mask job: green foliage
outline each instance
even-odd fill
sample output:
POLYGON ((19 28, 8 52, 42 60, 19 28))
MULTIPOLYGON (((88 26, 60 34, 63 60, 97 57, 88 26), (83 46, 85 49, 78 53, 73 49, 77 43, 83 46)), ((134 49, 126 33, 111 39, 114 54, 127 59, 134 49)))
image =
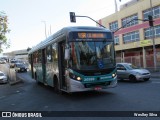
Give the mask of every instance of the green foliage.
POLYGON ((31 49, 29 46, 27 49, 28 53, 31 49))
POLYGON ((0 53, 3 51, 1 45, 7 46, 6 47, 6 48, 10 47, 10 45, 7 39, 6 34, 7 33, 11 32, 10 31, 8 28, 8 17, 4 12, 0 12, 0 53))

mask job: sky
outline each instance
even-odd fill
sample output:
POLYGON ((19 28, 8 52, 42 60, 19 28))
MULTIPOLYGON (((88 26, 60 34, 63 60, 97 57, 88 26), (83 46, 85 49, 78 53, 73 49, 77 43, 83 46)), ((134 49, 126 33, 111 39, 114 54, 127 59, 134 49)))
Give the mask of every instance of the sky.
MULTIPOLYGON (((115 0, 4 0, 0 0, 0 11, 4 11, 8 17, 9 26, 8 26, 11 31, 7 34, 7 38, 10 42, 10 48, 6 49, 4 47, 4 53, 13 51, 17 50, 26 49, 29 47, 31 48, 46 38, 45 33, 45 26, 46 24, 47 37, 52 34, 61 29, 64 27, 71 26, 96 26, 96 23, 87 18, 79 18, 81 17, 76 18, 76 23, 71 23, 70 21, 69 12, 75 12, 76 15, 79 15, 88 16, 94 19, 94 20, 98 20, 107 16, 114 13, 115 11, 115 0)), ((118 8, 123 4, 131 0, 120 0, 122 1, 116 0, 117 2, 118 8)))

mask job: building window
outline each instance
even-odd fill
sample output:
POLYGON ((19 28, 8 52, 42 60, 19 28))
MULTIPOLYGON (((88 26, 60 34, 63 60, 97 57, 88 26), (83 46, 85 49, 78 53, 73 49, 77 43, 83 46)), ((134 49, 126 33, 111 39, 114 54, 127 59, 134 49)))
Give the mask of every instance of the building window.
MULTIPOLYGON (((153 37, 153 35, 151 28, 146 28, 148 29, 144 29, 144 33, 145 37, 144 35, 145 39, 149 39, 153 37)), ((155 36, 154 37, 160 37, 160 25, 154 27, 154 32, 155 36)))
POLYGON ((148 9, 144 11, 143 12, 143 17, 144 19, 148 19, 148 15, 152 15, 153 13, 153 18, 159 18, 160 16, 160 6, 157 6, 153 8, 153 12, 152 14, 152 9, 148 9))
POLYGON ((145 34, 144 38, 147 39, 151 38, 152 37, 151 33, 152 34, 150 30, 150 28, 148 28, 144 30, 144 36, 145 34))
POLYGON ((160 37, 160 25, 159 25, 154 28, 155 32, 155 37, 160 37))
POLYGON ((138 14, 134 14, 134 15, 125 18, 126 18, 122 19, 122 25, 124 28, 129 27, 138 24, 138 20, 133 20, 133 19, 138 19, 138 14), (129 21, 133 20, 132 22, 129 21), (128 23, 129 22, 129 23, 128 23), (128 24, 127 23, 128 23, 128 24))
POLYGON ((115 31, 118 29, 118 21, 114 21, 116 22, 113 22, 109 24, 110 30, 114 32, 115 31))
POLYGON ((139 31, 133 31, 135 32, 128 33, 123 35, 123 40, 124 44, 132 42, 139 41, 140 40, 139 35, 139 31))
POLYGON ((115 45, 119 45, 119 36, 114 36, 114 43, 115 45))

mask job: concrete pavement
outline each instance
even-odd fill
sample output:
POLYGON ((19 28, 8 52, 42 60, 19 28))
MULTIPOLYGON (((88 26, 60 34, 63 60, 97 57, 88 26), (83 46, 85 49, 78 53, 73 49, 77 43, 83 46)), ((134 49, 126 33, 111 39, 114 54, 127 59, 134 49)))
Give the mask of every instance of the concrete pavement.
POLYGON ((159 78, 160 80, 160 71, 154 71, 156 72, 151 72, 151 78, 159 78))

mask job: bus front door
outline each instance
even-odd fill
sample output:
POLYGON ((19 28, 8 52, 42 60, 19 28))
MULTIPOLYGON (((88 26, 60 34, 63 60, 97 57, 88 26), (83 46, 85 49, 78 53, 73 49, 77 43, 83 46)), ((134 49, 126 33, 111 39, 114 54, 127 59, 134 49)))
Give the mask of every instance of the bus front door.
POLYGON ((44 49, 42 49, 42 57, 43 55, 42 60, 42 74, 43 78, 42 76, 43 82, 46 86, 47 83, 46 80, 46 50, 44 49))
POLYGON ((59 74, 60 82, 59 80, 60 88, 60 89, 67 90, 67 87, 65 75, 66 64, 66 60, 64 59, 65 53, 64 55, 65 49, 65 41, 63 41, 58 44, 59 58, 59 64, 58 62, 59 66, 59 74))
POLYGON ((34 74, 33 67, 33 54, 31 54, 29 58, 31 58, 29 60, 31 61, 29 61, 31 65, 31 72, 32 78, 34 78, 34 74))

